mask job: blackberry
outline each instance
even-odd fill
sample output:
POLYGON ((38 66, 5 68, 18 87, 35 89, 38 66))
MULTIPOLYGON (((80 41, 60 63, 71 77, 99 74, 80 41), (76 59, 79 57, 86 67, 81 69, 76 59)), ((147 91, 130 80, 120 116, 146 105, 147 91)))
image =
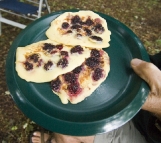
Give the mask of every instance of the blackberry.
POLYGON ((29 56, 28 59, 29 60, 34 62, 34 63, 38 62, 39 56, 38 54, 33 54, 29 56))
POLYGON ((68 85, 68 87, 67 88, 70 94, 70 95, 75 96, 81 92, 81 89, 79 83, 76 83, 68 85))
POLYGON ((71 53, 77 53, 82 54, 83 50, 84 51, 82 47, 79 45, 74 46, 71 50, 71 53))
POLYGON ((86 25, 86 22, 81 21, 79 24, 82 25, 86 25))
POLYGON ((84 32, 85 31, 87 36, 88 36, 92 35, 92 31, 90 29, 86 28, 84 28, 84 32))
POLYGON ((93 49, 91 51, 91 57, 99 58, 100 57, 100 53, 99 50, 93 49))
POLYGON ((100 62, 98 58, 92 57, 90 57, 86 59, 85 63, 88 67, 93 69, 94 68, 99 65, 100 62))
POLYGON ((94 23, 89 17, 85 22, 86 25, 89 26, 93 25, 94 23))
POLYGON ((78 33, 81 33, 81 29, 76 29, 77 34, 78 33))
POLYGON ((93 76, 92 74, 93 80, 97 81, 101 78, 103 77, 103 70, 99 68, 96 68, 94 71, 93 76))
POLYGON ((68 63, 68 60, 65 58, 63 58, 59 60, 57 64, 57 66, 63 68, 67 67, 68 63))
POLYGON ((67 34, 72 33, 72 30, 69 30, 66 32, 67 34))
POLYGON ((83 68, 82 65, 77 67, 73 70, 73 73, 78 74, 82 71, 83 68))
POLYGON ((93 28, 93 30, 97 33, 102 34, 105 30, 103 26, 101 25, 103 24, 96 24, 93 28))
POLYGON ((66 29, 70 26, 69 23, 65 22, 62 23, 62 28, 65 29, 66 29))
POLYGON ((77 82, 77 76, 73 73, 67 73, 65 74, 64 75, 64 80, 69 83, 72 83, 73 84, 77 82))
POLYGON ((24 64, 26 70, 28 71, 33 69, 33 64, 28 62, 27 60, 24 64))
POLYGON ((95 18, 97 19, 94 19, 94 22, 98 24, 102 22, 103 21, 99 18, 95 18))
POLYGON ((55 47, 56 46, 49 43, 44 43, 43 50, 47 51, 49 54, 55 47))
POLYGON ((40 67, 42 64, 43 60, 41 59, 37 62, 37 64, 38 62, 37 67, 40 67))
POLYGON ((60 50, 64 49, 63 48, 63 45, 61 44, 57 45, 55 47, 60 50))
POLYGON ((61 51, 60 54, 65 57, 68 57, 68 52, 66 51, 61 51))
POLYGON ((77 35, 76 33, 76 36, 79 40, 82 36, 82 35, 78 33, 77 35))
POLYGON ((71 23, 74 24, 79 24, 81 21, 80 17, 77 15, 75 16, 71 19, 71 23))
POLYGON ((73 25, 72 24, 71 29, 78 29, 82 28, 82 26, 77 24, 73 25))
POLYGON ((99 41, 100 42, 104 40, 100 37, 96 36, 93 36, 89 37, 93 40, 99 41))
POLYGON ((57 92, 61 89, 60 88, 61 82, 59 78, 55 78, 57 79, 51 81, 51 89, 57 92))
POLYGON ((54 54, 58 52, 54 50, 50 52, 50 54, 54 54))
POLYGON ((53 63, 52 61, 48 61, 45 65, 44 63, 44 68, 46 71, 50 69, 52 67, 53 63))

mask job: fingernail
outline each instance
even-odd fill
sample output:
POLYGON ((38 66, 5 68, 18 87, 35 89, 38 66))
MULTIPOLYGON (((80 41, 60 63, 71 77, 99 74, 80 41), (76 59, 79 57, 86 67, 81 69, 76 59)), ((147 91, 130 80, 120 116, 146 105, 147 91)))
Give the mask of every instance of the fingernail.
POLYGON ((36 131, 35 133, 34 131, 33 135, 37 135, 36 131))
POLYGON ((142 61, 143 60, 137 59, 133 59, 131 62, 132 67, 133 66, 136 66, 140 64, 142 61))

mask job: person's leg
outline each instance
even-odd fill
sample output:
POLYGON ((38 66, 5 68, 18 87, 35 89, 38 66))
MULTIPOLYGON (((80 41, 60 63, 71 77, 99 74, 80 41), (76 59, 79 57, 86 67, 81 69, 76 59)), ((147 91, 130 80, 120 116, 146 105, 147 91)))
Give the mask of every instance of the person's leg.
MULTIPOLYGON (((98 135, 96 135, 94 139, 94 143, 147 143, 145 139, 135 127, 132 121, 130 121, 121 127, 110 132, 98 135)), ((75 137, 63 135, 55 133, 54 137, 51 141, 51 143, 56 143, 55 140, 57 140, 59 142, 71 142, 71 140, 75 142, 81 142, 79 141, 89 142, 93 143, 93 137, 75 137)), ((41 133, 39 132, 34 132, 34 136, 32 138, 32 142, 35 143, 41 143, 41 133)), ((45 133, 44 136, 44 141, 46 141, 49 137, 49 135, 45 133)))
POLYGON ((52 133, 52 135, 50 141, 46 142, 50 137, 49 134, 45 133, 42 135, 44 136, 42 140, 42 136, 41 132, 37 131, 38 132, 34 132, 32 137, 31 138, 31 143, 93 143, 94 141, 94 136, 73 136, 65 135, 57 133, 52 133))
POLYGON ((103 134, 97 135, 96 136, 94 142, 95 143, 147 143, 145 139, 135 127, 132 121, 127 122, 126 124, 119 128, 109 132, 103 134))

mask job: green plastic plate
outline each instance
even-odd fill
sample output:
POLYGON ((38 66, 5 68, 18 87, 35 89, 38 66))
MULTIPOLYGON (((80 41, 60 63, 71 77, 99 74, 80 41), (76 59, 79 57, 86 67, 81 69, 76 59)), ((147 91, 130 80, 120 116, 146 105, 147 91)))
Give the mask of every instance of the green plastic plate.
MULTIPOLYGON (((17 105, 22 111, 27 116, 41 126, 51 131, 70 135, 83 136, 92 135, 109 131, 119 127, 128 121, 139 111, 147 96, 149 91, 148 85, 140 78, 135 74, 130 66, 130 62, 133 58, 137 58, 149 61, 147 53, 144 47, 136 35, 128 28, 116 19, 101 13, 97 13, 106 20, 108 24, 108 27, 112 34, 109 48, 103 49, 109 54, 110 60, 110 67, 111 69, 108 77, 91 96, 87 98, 82 102, 75 105, 70 104, 65 105, 61 103, 60 99, 51 91, 49 83, 43 83, 39 84, 25 81, 18 76, 15 70, 15 57, 17 46, 25 46, 34 42, 47 39, 45 32, 50 27, 50 22, 58 16, 67 11, 60 11, 58 12, 52 13, 37 20, 32 23, 23 30, 14 41, 9 51, 6 62, 6 74, 8 87, 12 97, 17 105)), ((72 10, 73 12, 78 10, 72 10)))

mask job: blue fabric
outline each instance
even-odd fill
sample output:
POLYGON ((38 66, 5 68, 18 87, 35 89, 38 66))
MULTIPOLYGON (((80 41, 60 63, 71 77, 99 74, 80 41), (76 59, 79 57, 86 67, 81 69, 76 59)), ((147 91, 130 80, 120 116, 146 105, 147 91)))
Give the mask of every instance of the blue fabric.
POLYGON ((28 13, 32 14, 37 12, 38 11, 38 7, 36 6, 31 5, 26 3, 20 2, 16 0, 3 0, 1 1, 0 2, 0 8, 13 11, 14 12, 21 14, 30 14, 28 13))

